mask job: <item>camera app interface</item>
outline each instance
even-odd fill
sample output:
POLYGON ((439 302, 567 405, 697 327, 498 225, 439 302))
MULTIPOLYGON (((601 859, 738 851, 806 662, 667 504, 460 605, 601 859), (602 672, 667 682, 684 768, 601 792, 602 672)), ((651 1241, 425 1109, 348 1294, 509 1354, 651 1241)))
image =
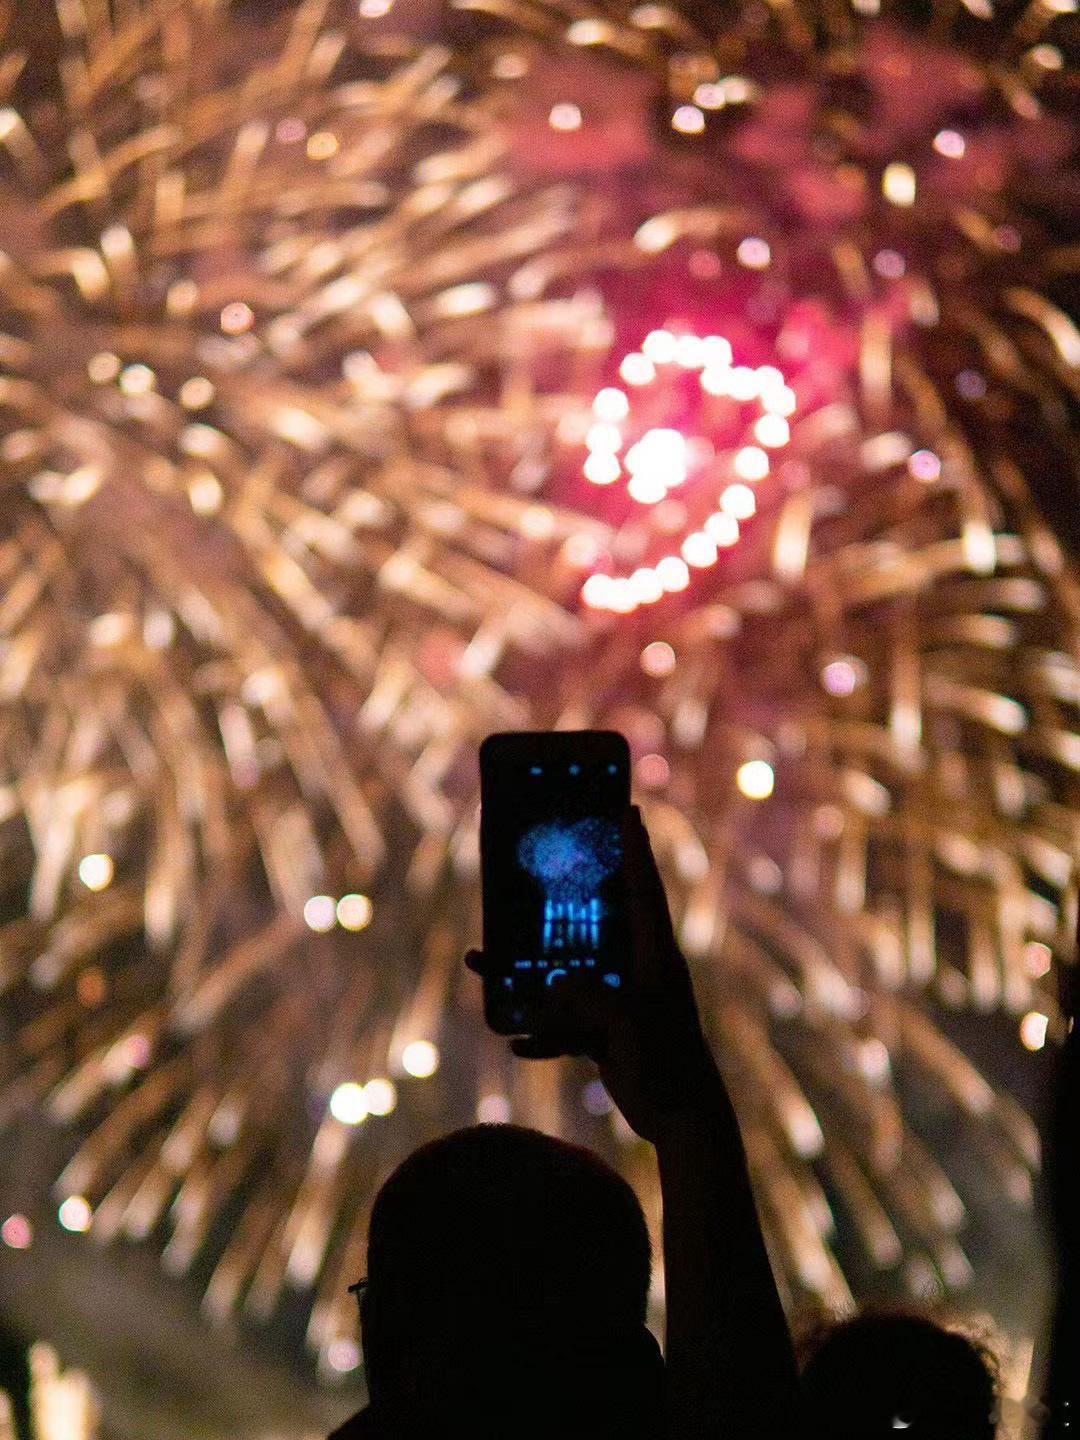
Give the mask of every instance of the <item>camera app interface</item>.
POLYGON ((629 794, 625 761, 582 757, 553 760, 528 760, 509 766, 492 799, 495 810, 491 864, 498 935, 507 971, 502 982, 504 1000, 512 1006, 539 997, 574 976, 618 989, 621 984, 622 944, 619 892, 623 854, 622 817, 629 794))

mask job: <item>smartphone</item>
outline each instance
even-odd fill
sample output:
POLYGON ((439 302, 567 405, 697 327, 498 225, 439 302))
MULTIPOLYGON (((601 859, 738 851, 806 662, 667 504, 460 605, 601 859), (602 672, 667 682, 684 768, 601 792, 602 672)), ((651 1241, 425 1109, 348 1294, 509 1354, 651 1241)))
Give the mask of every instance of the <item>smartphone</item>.
POLYGON ((630 752, 624 736, 612 731, 505 732, 489 736, 481 746, 481 862, 484 954, 490 968, 484 982, 485 1016, 490 1027, 498 1033, 528 1035, 543 1029, 545 1010, 558 986, 623 988, 627 945, 622 830, 630 795, 630 752))

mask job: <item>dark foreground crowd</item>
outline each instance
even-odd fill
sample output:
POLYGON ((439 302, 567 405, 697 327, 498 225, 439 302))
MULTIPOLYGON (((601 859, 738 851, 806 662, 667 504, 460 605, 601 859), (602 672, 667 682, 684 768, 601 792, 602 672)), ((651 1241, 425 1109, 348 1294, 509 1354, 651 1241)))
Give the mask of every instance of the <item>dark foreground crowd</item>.
MULTIPOLYGON (((357 1284, 370 1404, 330 1440, 418 1440, 458 1434, 490 1440, 646 1440, 789 1440, 895 1440, 992 1440, 999 1424, 994 1360, 973 1341, 924 1319, 898 1313, 857 1316, 820 1333, 798 1359, 770 1269, 734 1112, 706 1041, 647 836, 635 809, 626 827, 633 938, 628 1000, 561 998, 543 1035, 511 1042, 522 1059, 588 1053, 628 1124, 655 1147, 661 1180, 667 1328, 663 1353, 645 1323, 651 1259, 645 1219, 632 1188, 593 1153, 517 1126, 481 1126, 457 1132, 418 1149, 380 1190, 371 1216, 366 1277, 357 1284)), ((1080 1324, 1076 1315, 1080 1218, 1080 1036, 1073 1026, 1061 1053, 1057 1113, 1048 1164, 1057 1234, 1058 1295, 1039 1422, 1042 1440, 1080 1435, 1080 1324)), ((1077 966, 1068 966, 1062 981, 1063 1011, 1074 1016, 1077 966)), ((484 956, 474 951, 467 963, 483 975, 484 956)))

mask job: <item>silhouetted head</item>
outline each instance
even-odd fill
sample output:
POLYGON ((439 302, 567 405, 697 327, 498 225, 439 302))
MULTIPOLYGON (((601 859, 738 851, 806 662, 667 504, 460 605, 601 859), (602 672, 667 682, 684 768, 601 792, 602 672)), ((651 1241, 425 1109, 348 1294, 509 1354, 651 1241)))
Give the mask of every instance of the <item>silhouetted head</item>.
POLYGON ((393 1433, 438 1433, 450 1414, 467 1418, 471 1434, 635 1436, 656 1425, 661 1369, 658 1347, 644 1325, 650 1273, 650 1244, 641 1207, 628 1184, 589 1151, 514 1126, 480 1126, 460 1131, 421 1147, 403 1162, 376 1196, 369 1230, 367 1287, 362 1298, 363 1336, 368 1385, 374 1410, 393 1418, 393 1433))
POLYGON ((996 1430, 998 1405, 995 1362, 991 1354, 972 1339, 919 1317, 897 1313, 868 1313, 829 1328, 811 1342, 802 1375, 810 1440, 953 1440, 992 1440, 996 1430))

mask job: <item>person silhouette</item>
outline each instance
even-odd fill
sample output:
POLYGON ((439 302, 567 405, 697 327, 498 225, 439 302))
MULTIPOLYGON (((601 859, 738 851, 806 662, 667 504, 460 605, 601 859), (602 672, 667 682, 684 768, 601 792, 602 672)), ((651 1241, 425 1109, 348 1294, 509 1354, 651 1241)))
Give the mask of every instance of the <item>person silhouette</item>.
POLYGON ((997 1362, 991 1352, 976 1340, 917 1315, 902 1312, 868 1311, 822 1329, 806 1343, 802 1376, 805 1434, 811 1440, 994 1440, 999 1410, 997 1362))
MULTIPOLYGON (((541 1032, 511 1040, 512 1052, 528 1061, 587 1054, 628 1124, 655 1148, 662 1197, 666 1322, 664 1357, 644 1323, 650 1266, 646 1225, 634 1193, 609 1167, 585 1150, 515 1126, 474 1127, 426 1144, 402 1163, 377 1194, 369 1225, 367 1278, 358 1284, 369 1407, 336 1432, 330 1440, 407 1440, 458 1431, 491 1440, 646 1440, 714 1440, 786 1440, 799 1432, 799 1386, 794 1350, 766 1252, 734 1111, 701 1026, 688 968, 678 946, 660 876, 639 811, 631 806, 622 823, 628 918, 627 986, 618 995, 569 989, 553 993, 541 1032)), ((465 962, 483 976, 489 962, 473 950, 465 962)))
POLYGON ((337 1433, 336 1440, 373 1436, 419 1436, 466 1429, 471 1436, 653 1437, 659 1433, 663 1377, 660 1349, 645 1324, 651 1257, 645 1218, 632 1188, 591 1152, 525 1128, 486 1124, 452 1133, 423 1146, 404 1161, 380 1190, 373 1207, 369 1229, 368 1273, 360 1291, 362 1336, 370 1400, 370 1410, 337 1433))

